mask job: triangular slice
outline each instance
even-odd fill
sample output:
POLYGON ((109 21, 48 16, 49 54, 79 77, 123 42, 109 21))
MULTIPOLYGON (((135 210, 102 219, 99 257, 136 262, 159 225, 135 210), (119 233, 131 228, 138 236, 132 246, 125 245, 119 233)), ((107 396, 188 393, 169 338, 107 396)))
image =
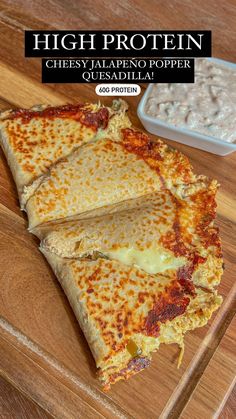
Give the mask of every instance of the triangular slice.
POLYGON ((170 191, 165 190, 121 203, 106 214, 96 215, 95 211, 88 213, 89 218, 80 219, 79 217, 58 223, 49 223, 35 228, 32 232, 42 240, 44 248, 66 258, 85 257, 100 254, 111 259, 115 259, 127 265, 137 266, 148 273, 154 274, 173 269, 187 277, 192 277, 195 284, 210 288, 219 284, 222 273, 222 257, 221 246, 218 231, 212 224, 215 216, 214 202, 216 190, 213 182, 208 188, 182 200, 173 196, 170 191))
POLYGON ((104 139, 86 144, 76 150, 66 158, 52 167, 47 175, 41 177, 41 181, 32 197, 28 201, 26 207, 29 219, 29 229, 39 224, 54 220, 72 216, 97 208, 117 203, 121 201, 134 198, 166 188, 173 190, 179 196, 191 194, 207 182, 206 178, 194 175, 188 160, 180 153, 171 149, 160 140, 152 141, 144 133, 129 129, 122 131, 123 135, 119 142, 115 142, 111 139, 104 139))
POLYGON ((114 138, 118 137, 120 128, 129 127, 131 124, 126 113, 127 107, 124 101, 115 101, 112 108, 105 107, 98 104, 83 103, 55 107, 45 106, 37 106, 30 109, 21 109, 6 111, 0 114, 0 142, 4 151, 13 175, 17 187, 22 209, 37 185, 37 180, 42 174, 46 173, 48 169, 53 163, 70 154, 73 150, 81 145, 101 136, 112 134, 114 138), (36 182, 31 186, 32 182, 36 180, 36 182))
POLYGON ((41 248, 44 254, 55 273, 65 292, 88 342, 99 370, 99 377, 105 389, 109 389, 110 385, 121 379, 125 379, 147 367, 150 363, 152 352, 157 350, 161 343, 178 343, 182 349, 184 334, 189 330, 205 325, 214 311, 218 308, 222 301, 221 297, 215 293, 194 287, 191 281, 174 276, 150 275, 138 269, 129 267, 116 261, 99 258, 93 261, 62 258, 41 248))

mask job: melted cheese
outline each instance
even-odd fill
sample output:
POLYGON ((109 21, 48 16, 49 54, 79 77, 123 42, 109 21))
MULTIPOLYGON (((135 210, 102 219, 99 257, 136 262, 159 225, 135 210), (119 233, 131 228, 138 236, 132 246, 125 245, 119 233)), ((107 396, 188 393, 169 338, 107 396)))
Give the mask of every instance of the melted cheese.
POLYGON ((129 265, 133 265, 141 269, 150 274, 155 274, 164 271, 168 269, 175 269, 181 266, 185 263, 185 258, 183 257, 176 258, 169 252, 163 248, 156 246, 158 247, 153 247, 143 250, 139 250, 133 247, 127 247, 121 248, 107 252, 102 252, 103 254, 111 259, 115 259, 124 264, 129 265))

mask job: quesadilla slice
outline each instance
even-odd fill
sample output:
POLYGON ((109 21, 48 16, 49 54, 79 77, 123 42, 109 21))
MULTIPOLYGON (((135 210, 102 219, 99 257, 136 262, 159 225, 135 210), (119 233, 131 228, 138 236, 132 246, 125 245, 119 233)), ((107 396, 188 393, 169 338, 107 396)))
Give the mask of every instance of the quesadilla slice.
POLYGON ((151 141, 148 136, 138 131, 130 130, 122 130, 122 137, 119 142, 108 139, 99 140, 81 146, 66 158, 51 167, 48 174, 42 177, 40 183, 26 205, 30 229, 41 223, 72 216, 86 212, 90 210, 134 198, 163 189, 170 189, 178 196, 188 195, 192 194, 208 182, 205 178, 194 175, 188 160, 179 153, 167 147, 161 140, 151 141))
POLYGON ((97 215, 95 211, 88 213, 84 219, 76 217, 56 223, 49 223, 35 228, 32 232, 42 240, 45 249, 53 252, 62 257, 71 258, 91 257, 95 254, 100 254, 108 258, 117 260, 127 265, 136 266, 150 274, 155 274, 169 270, 175 270, 188 278, 191 277, 196 285, 211 288, 219 284, 222 273, 222 253, 218 230, 212 225, 215 217, 215 208, 214 204, 216 189, 213 181, 207 188, 185 199, 177 199, 170 191, 166 190, 143 196, 129 201, 125 201, 108 213, 97 215))
POLYGON ((37 106, 30 109, 21 109, 6 111, 0 114, 0 142, 4 151, 13 175, 17 188, 22 209, 37 186, 41 175, 45 174, 51 165, 70 154, 75 149, 85 143, 105 135, 112 135, 114 139, 118 137, 121 128, 130 126, 131 124, 126 114, 127 106, 124 101, 114 101, 113 107, 109 108, 96 104, 84 103, 60 106, 56 107, 44 106, 37 106))
POLYGON ((150 275, 139 269, 125 265, 117 261, 100 258, 94 260, 84 259, 69 259, 60 257, 54 253, 46 251, 42 245, 41 249, 55 273, 67 296, 87 340, 98 368, 98 375, 105 390, 109 389, 110 385, 122 379, 126 379, 150 365, 152 352, 157 350, 161 343, 176 343, 183 349, 184 334, 189 330, 205 325, 214 311, 218 308, 222 301, 221 297, 215 292, 207 292, 200 288, 195 287, 192 282, 184 278, 179 278, 175 275, 170 276, 160 275, 150 275))

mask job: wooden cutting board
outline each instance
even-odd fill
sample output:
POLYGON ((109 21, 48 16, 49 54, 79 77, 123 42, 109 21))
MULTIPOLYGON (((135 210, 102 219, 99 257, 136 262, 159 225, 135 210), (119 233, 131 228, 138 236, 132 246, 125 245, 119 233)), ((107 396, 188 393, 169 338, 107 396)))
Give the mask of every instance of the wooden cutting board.
MULTIPOLYGON (((233 318, 235 309, 235 258, 236 216, 235 187, 236 153, 223 158, 175 143, 169 142, 189 157, 196 171, 216 178, 221 184, 218 200, 218 216, 216 224, 220 227, 226 268, 219 291, 224 296, 224 303, 208 325, 187 335, 185 354, 181 368, 177 369, 178 348, 174 345, 164 346, 153 356, 153 362, 150 368, 126 382, 120 382, 108 393, 103 393, 95 376, 95 364, 86 342, 67 301, 50 268, 38 250, 38 240, 26 231, 26 216, 20 211, 14 183, 2 152, 0 158, 0 334, 0 368, 2 376, 53 416, 63 418, 135 417, 148 419, 160 417, 209 418, 219 414, 233 386, 236 369, 235 322, 233 318)), ((0 23, 3 33, 0 44, 3 50, 3 60, 0 66, 0 109, 6 109, 13 106, 28 107, 38 103, 58 104, 86 100, 96 101, 95 85, 41 85, 39 60, 24 60, 22 51, 24 23, 28 20, 24 12, 6 10, 7 16, 0 17, 0 23), (8 53, 14 43, 14 55, 8 53)), ((136 126, 141 127, 136 114, 137 105, 140 97, 128 98, 131 120, 136 126)), ((51 28, 32 17, 27 21, 35 28, 51 28)), ((110 98, 105 98, 103 103, 110 104, 110 98)), ((221 58, 230 58, 222 53, 221 58)))

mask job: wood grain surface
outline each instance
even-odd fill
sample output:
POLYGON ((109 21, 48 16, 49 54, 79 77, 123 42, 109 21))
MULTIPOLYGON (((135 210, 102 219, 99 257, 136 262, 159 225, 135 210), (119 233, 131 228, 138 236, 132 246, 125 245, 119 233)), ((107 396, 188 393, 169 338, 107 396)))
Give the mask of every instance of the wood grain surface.
MULTIPOLYGON (((3 413, 1 417, 16 417, 17 403, 25 403, 24 417, 44 417, 42 411, 30 403, 36 402, 45 412, 45 419, 49 415, 68 418, 131 417, 140 418, 175 417, 207 419, 211 417, 236 417, 233 396, 223 410, 223 406, 232 389, 235 375, 235 324, 233 318, 235 310, 235 238, 236 234, 235 189, 236 153, 223 158, 179 144, 170 142, 189 157, 196 171, 218 179, 221 185, 218 197, 218 224, 221 231, 226 269, 219 291, 224 297, 224 304, 207 326, 188 335, 186 339, 186 352, 181 369, 176 369, 177 346, 173 345, 162 347, 154 357, 151 368, 127 382, 118 383, 107 395, 101 391, 95 375, 95 366, 87 344, 63 293, 49 267, 38 250, 37 240, 26 231, 26 217, 19 209, 15 186, 2 152, 0 158, 0 306, 2 318, 0 324, 0 365, 2 377, 18 388, 16 394, 4 381, 0 388, 12 401, 12 412, 8 402, 2 403, 3 413), (18 395, 18 391, 22 392, 25 396, 18 395)), ((122 0, 118 2, 59 0, 25 1, 1 1, 0 22, 1 33, 0 42, 1 59, 0 68, 0 108, 28 107, 38 103, 58 104, 86 100, 96 101, 95 85, 42 85, 40 59, 25 59, 23 49, 24 29, 213 29, 213 56, 236 62, 236 34, 234 29, 236 18, 235 1, 186 1, 122 0)), ((130 118, 136 126, 141 127, 136 114, 137 104, 141 97, 127 98, 130 108, 130 118)), ((104 103, 109 104, 112 99, 104 97, 104 103)))
POLYGON ((48 419, 51 417, 41 408, 30 400, 25 397, 21 392, 16 390, 11 384, 0 377, 0 415, 1 419, 13 418, 22 419, 32 419, 30 418, 39 419, 48 419))

